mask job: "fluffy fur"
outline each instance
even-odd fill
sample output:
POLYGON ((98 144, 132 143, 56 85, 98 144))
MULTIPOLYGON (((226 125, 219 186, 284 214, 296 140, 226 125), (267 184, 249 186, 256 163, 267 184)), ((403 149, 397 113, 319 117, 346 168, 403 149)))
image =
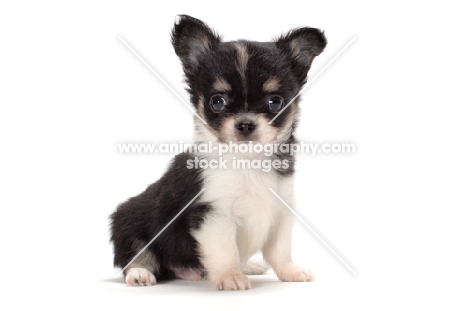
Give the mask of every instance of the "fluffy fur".
MULTIPOLYGON (((191 200, 205 187, 204 192, 131 264, 124 270, 128 285, 153 285, 158 280, 176 277, 192 280, 200 280, 207 277, 218 290, 243 290, 251 287, 245 274, 264 273, 265 264, 248 261, 250 257, 260 251, 281 281, 311 281, 315 278, 310 271, 294 264, 291 258, 291 238, 294 216, 268 191, 270 187, 294 208, 293 186, 294 156, 277 152, 270 156, 254 153, 229 153, 222 155, 227 161, 227 168, 211 169, 188 168, 188 161, 198 159, 219 159, 217 154, 188 152, 177 155, 165 174, 142 193, 121 204, 111 216, 111 240, 114 246, 114 266, 125 267, 144 246, 191 200), (289 164, 266 172, 260 169, 237 169, 231 165, 233 158, 248 160, 285 160, 289 164)), ((322 52, 327 43, 322 31, 308 27, 295 29, 271 42, 255 42, 242 40, 224 43, 219 36, 200 20, 187 16, 180 16, 172 31, 173 46, 182 63, 192 103, 207 125, 195 118, 194 142, 211 142, 215 145, 230 142, 242 144, 250 141, 263 144, 276 143, 293 143, 298 111, 298 99, 272 122, 268 124, 277 114, 278 106, 284 107, 300 90, 304 84, 313 59, 322 52)))

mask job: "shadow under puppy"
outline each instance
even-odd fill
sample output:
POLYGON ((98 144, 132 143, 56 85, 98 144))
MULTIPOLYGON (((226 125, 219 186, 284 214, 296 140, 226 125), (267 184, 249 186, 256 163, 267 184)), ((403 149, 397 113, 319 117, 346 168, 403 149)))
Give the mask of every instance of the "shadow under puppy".
MULTIPOLYGON (((311 281, 315 278, 312 272, 293 263, 291 256, 291 239, 294 215, 269 191, 269 187, 294 208, 293 186, 294 156, 278 152, 268 155, 261 153, 242 153, 234 151, 223 154, 227 167, 203 169, 194 165, 198 159, 219 159, 218 153, 185 152, 176 156, 165 174, 142 193, 120 205, 111 216, 111 240, 114 246, 114 265, 125 268, 126 282, 130 285, 153 285, 158 280, 176 277, 191 280, 200 280, 207 277, 218 290, 244 290, 251 287, 246 274, 260 274, 266 271, 266 265, 249 261, 250 257, 259 251, 281 281, 311 281), (237 169, 231 164, 238 159, 280 161, 269 170, 249 168, 237 169), (132 262, 134 258, 156 234, 160 232, 204 187, 202 194, 152 243, 132 262)), ((305 84, 312 61, 327 45, 322 31, 314 28, 297 28, 271 42, 256 42, 244 40, 225 42, 202 21, 185 15, 179 17, 172 30, 172 43, 182 63, 192 104, 206 124, 195 118, 195 143, 212 142, 214 147, 224 143, 243 144, 250 142, 261 144, 291 144, 295 142, 294 131, 297 122, 298 99, 277 115, 305 84)))

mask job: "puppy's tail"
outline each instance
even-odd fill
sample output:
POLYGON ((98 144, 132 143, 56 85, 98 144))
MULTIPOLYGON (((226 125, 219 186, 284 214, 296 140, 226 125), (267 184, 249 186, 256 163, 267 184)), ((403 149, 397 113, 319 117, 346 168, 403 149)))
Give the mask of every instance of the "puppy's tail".
POLYGON ((242 272, 247 275, 260 275, 265 273, 270 267, 263 259, 257 258, 252 258, 254 259, 250 259, 247 263, 242 266, 242 272))

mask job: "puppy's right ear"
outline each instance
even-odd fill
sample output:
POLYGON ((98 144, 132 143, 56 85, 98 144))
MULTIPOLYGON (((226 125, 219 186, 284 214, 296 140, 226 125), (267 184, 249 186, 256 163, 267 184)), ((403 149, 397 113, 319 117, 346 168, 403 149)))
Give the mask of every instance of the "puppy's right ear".
POLYGON ((185 15, 179 15, 176 19, 172 33, 172 43, 176 53, 182 62, 185 73, 195 73, 200 63, 201 58, 207 55, 209 52, 217 47, 221 41, 221 38, 204 23, 198 19, 185 15))

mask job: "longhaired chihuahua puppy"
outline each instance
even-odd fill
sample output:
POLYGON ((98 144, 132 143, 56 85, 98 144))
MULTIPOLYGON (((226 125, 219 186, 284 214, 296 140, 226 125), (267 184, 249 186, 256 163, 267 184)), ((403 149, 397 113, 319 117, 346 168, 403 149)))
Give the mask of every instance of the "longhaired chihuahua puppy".
MULTIPOLYGON (((111 240, 114 246, 114 265, 123 268, 127 284, 143 286, 155 284, 157 280, 176 278, 191 280, 209 279, 216 288, 222 290, 245 290, 251 287, 247 274, 263 274, 270 264, 280 281, 314 281, 312 272, 295 264, 291 257, 291 241, 294 216, 269 189, 274 190, 289 206, 294 207, 293 187, 294 155, 277 151, 268 155, 252 152, 229 151, 223 154, 224 167, 203 167, 195 165, 202 160, 219 160, 219 153, 194 150, 177 155, 164 175, 142 193, 121 204, 111 216, 111 240), (237 160, 278 161, 269 170, 235 166, 237 160), (248 261, 256 252, 261 252, 266 263, 248 261), (186 209, 181 211, 195 196, 196 198, 186 209)), ((222 144, 295 144, 294 132, 298 115, 298 98, 285 108, 305 84, 312 61, 326 47, 326 39, 322 31, 308 27, 293 29, 273 42, 258 42, 242 40, 225 42, 201 20, 183 15, 178 18, 172 31, 172 41, 175 51, 182 63, 192 103, 197 113, 206 123, 195 117, 194 144, 210 142, 215 150, 222 144)))

